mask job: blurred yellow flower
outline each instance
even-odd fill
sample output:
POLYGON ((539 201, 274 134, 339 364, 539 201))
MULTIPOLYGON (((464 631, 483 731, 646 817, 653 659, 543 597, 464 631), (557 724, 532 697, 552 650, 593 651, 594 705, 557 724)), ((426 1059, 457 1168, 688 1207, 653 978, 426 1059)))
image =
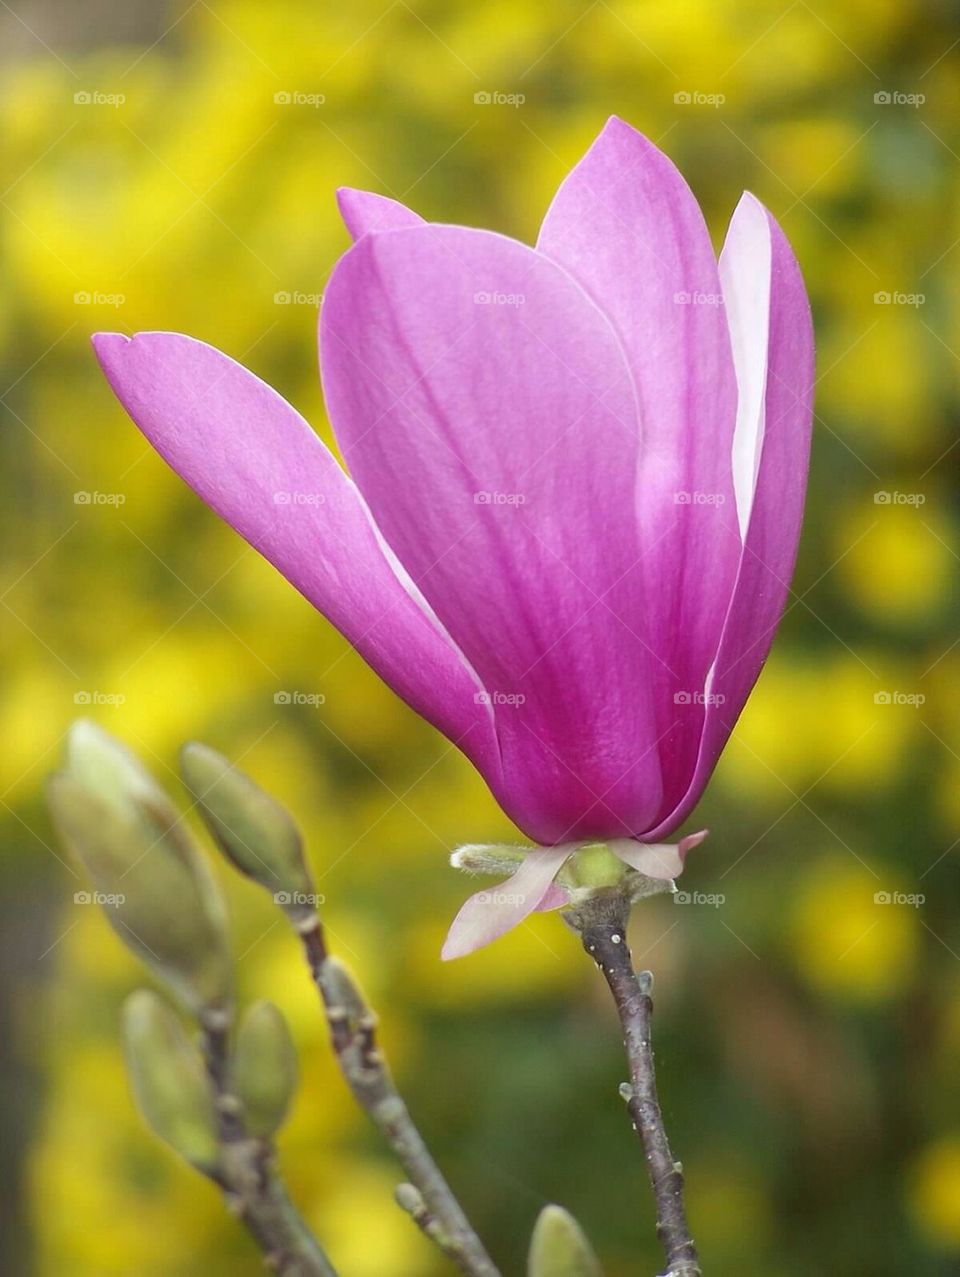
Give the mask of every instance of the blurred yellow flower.
POLYGON ((917 1227, 937 1246, 960 1250, 960 1134, 954 1133, 942 1137, 925 1148, 915 1161, 908 1178, 907 1197, 909 1210, 917 1227))
POLYGON ((919 956, 916 893, 872 874, 866 866, 857 864, 855 847, 850 853, 849 863, 838 856, 815 859, 802 873, 793 890, 787 935, 792 959, 801 977, 819 992, 831 998, 865 1003, 880 1002, 898 997, 913 979, 919 956))

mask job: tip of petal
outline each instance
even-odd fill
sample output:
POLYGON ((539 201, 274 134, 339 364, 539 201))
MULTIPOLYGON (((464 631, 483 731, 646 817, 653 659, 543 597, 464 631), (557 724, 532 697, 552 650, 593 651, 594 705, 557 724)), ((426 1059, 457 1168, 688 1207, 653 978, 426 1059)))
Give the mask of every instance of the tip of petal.
POLYGON ((395 199, 356 188, 342 187, 336 190, 337 205, 345 226, 353 238, 357 240, 370 233, 397 229, 422 224, 422 218, 395 199))
POLYGON ((112 348, 119 348, 129 343, 131 339, 124 334, 113 332, 98 332, 91 335, 90 339, 95 351, 99 354, 112 348))
POLYGON ((706 838, 709 834, 709 830, 705 829, 681 838, 677 846, 681 859, 684 860, 689 851, 700 845, 706 838))

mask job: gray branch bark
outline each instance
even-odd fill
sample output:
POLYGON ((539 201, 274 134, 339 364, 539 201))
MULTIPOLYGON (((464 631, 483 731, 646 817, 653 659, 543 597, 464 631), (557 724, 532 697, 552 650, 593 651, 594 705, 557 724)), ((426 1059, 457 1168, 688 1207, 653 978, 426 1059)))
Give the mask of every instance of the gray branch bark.
POLYGON ((328 954, 319 918, 315 914, 298 924, 307 960, 325 1008, 332 1043, 341 1072, 355 1098, 395 1152, 421 1202, 404 1192, 397 1199, 431 1240, 469 1277, 501 1277, 430 1153, 392 1079, 376 1035, 377 1020, 347 970, 328 954))
POLYGON ((230 1089, 226 1025, 219 1023, 204 1024, 203 1042, 208 1074, 214 1091, 221 1132, 221 1160, 217 1171, 210 1176, 223 1191, 230 1211, 250 1232, 262 1254, 267 1269, 284 1277, 337 1277, 337 1273, 289 1197, 275 1165, 273 1148, 265 1141, 249 1137, 243 1127, 241 1103, 230 1089))
POLYGON ((567 912, 564 919, 579 935, 585 951, 593 959, 610 989, 623 1030, 632 1083, 623 1091, 633 1123, 642 1144, 656 1205, 657 1234, 665 1253, 669 1270, 665 1277, 703 1277, 686 1215, 682 1166, 672 1155, 658 1099, 651 1035, 653 978, 650 972, 635 973, 626 934, 630 904, 619 891, 598 892, 567 912))

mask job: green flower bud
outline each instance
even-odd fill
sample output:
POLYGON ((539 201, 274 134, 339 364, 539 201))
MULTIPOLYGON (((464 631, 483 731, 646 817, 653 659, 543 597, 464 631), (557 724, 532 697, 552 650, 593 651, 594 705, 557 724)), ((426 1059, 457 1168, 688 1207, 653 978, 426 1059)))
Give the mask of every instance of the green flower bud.
POLYGON ((330 1005, 346 1013, 348 1022, 355 1023, 361 1020, 367 1020, 376 1025, 376 1017, 369 1005, 356 979, 350 969, 335 956, 331 956, 324 962, 321 974, 324 993, 330 1005))
POLYGON ((238 869, 271 892, 276 902, 292 913, 313 912, 314 888, 304 860, 301 836, 292 818, 285 808, 221 755, 203 744, 194 742, 185 746, 181 752, 181 772, 211 833, 221 850, 238 869))
POLYGON ((297 1057, 286 1020, 275 1005, 266 1000, 253 1004, 244 1015, 238 1033, 233 1062, 233 1081, 235 1093, 243 1104, 247 1133, 268 1140, 282 1125, 297 1086, 297 1057))
POLYGON ((103 901, 105 915, 124 944, 146 963, 191 1011, 201 1014, 230 1004, 232 973, 223 904, 204 860, 200 857, 174 805, 132 753, 95 725, 81 721, 70 730, 66 770, 51 778, 47 794, 53 821, 61 840, 85 867, 103 901))
POLYGON ((128 1069, 137 1106, 148 1124, 158 1136, 189 1162, 208 1173, 215 1167, 218 1159, 219 1139, 215 1108, 203 1061, 199 1052, 188 1040, 178 1019, 159 996, 149 990, 140 990, 129 997, 123 1009, 123 1036, 128 1069))
POLYGON ((560 871, 558 878, 563 884, 575 889, 589 888, 594 889, 619 886, 631 871, 603 842, 581 846, 570 858, 560 871))
POLYGON ((533 1232, 528 1263, 528 1277, 603 1277, 598 1259, 578 1223, 567 1211, 556 1205, 547 1205, 539 1216, 533 1232))

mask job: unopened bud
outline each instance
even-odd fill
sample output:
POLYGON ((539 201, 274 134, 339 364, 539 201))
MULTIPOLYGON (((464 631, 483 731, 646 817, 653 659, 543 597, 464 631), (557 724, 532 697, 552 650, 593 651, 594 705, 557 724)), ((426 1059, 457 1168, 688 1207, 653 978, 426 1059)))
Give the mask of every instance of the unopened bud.
POLYGON ((123 1010, 123 1035, 128 1069, 137 1106, 153 1131, 185 1159, 208 1173, 217 1164, 219 1141, 215 1109, 203 1061, 199 1052, 188 1040, 178 1019, 160 997, 151 991, 141 990, 129 996, 123 1010))
POLYGON ((356 1022, 363 1018, 368 1018, 372 1023, 376 1023, 375 1014, 368 1004, 358 983, 349 968, 336 957, 330 957, 324 962, 321 974, 324 993, 330 1005, 338 1008, 345 1012, 349 1021, 356 1022))
POLYGON ((251 1006, 244 1015, 239 1028, 233 1062, 233 1078, 235 1091, 243 1106, 246 1128, 249 1134, 264 1139, 272 1137, 284 1121, 297 1086, 297 1057, 286 1020, 278 1008, 268 1001, 261 1001, 251 1006))
POLYGON ((398 1206, 408 1214, 415 1218, 426 1212, 424 1200, 419 1190, 412 1184, 404 1182, 397 1185, 394 1191, 394 1198, 398 1206))
POLYGON ((600 889, 618 887, 628 875, 629 869, 605 843, 596 843, 580 846, 559 872, 558 881, 574 889, 600 889))
POLYGON ((451 853, 450 862, 453 867, 468 873, 498 875, 514 873, 520 866, 525 858, 529 848, 510 845, 480 844, 467 844, 451 853))
POLYGON ((207 868, 184 826, 175 806, 130 751, 93 724, 80 722, 70 730, 66 770, 50 778, 48 797, 54 824, 63 842, 85 867, 99 893, 109 902, 104 912, 120 939, 164 981, 189 1008, 197 1013, 229 1005, 232 975, 223 904, 207 868))
POLYGON ((528 1277, 602 1277, 602 1271, 598 1260, 584 1233, 572 1215, 558 1205, 547 1205, 539 1216, 532 1235, 528 1266, 528 1277))
POLYGON ((277 898, 297 903, 314 896, 314 887, 305 863, 301 836, 292 818, 285 808, 221 755, 204 744, 192 742, 181 750, 181 772, 215 841, 226 856, 241 872, 269 890, 277 898))

